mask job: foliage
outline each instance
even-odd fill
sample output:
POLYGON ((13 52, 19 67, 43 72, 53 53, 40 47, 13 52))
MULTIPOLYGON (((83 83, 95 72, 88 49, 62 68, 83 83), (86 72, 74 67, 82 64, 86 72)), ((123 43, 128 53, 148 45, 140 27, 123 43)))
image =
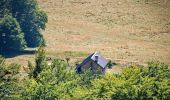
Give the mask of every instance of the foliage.
POLYGON ((0 98, 3 99, 19 99, 22 89, 21 91, 22 86, 21 88, 18 84, 18 79, 17 75, 19 72, 19 70, 20 66, 16 64, 12 64, 7 66, 7 65, 4 64, 4 58, 0 57, 0 98))
POLYGON ((3 40, 0 44, 1 48, 1 51, 6 51, 7 49, 11 50, 15 49, 16 50, 24 49, 25 46, 32 47, 36 47, 41 45, 45 45, 45 41, 42 34, 40 33, 42 29, 43 30, 44 30, 47 22, 47 17, 46 13, 39 9, 38 4, 36 0, 0 0, 0 39, 3 40))
POLYGON ((23 32, 25 33, 25 39, 27 43, 27 46, 32 47, 40 46, 42 42, 43 44, 45 40, 44 40, 42 35, 40 33, 41 29, 45 30, 45 25, 47 22, 47 15, 42 11, 38 8, 38 4, 36 0, 12 0, 11 4, 12 8, 11 12, 12 14, 17 20, 19 22, 23 32))
MULTIPOLYGON (((2 80, 3 78, 1 78, 0 92, 0 96, 5 99, 5 98, 9 97, 12 99, 20 98, 25 100, 36 99, 44 99, 42 100, 49 99, 60 99, 58 100, 68 99, 79 100, 77 99, 98 100, 148 100, 152 99, 157 100, 170 100, 170 71, 169 66, 163 63, 157 62, 149 62, 147 67, 137 66, 131 66, 126 68, 119 74, 110 74, 102 75, 94 74, 90 71, 85 72, 80 74, 75 73, 75 71, 69 69, 67 64, 64 60, 58 59, 54 59, 51 65, 47 64, 44 50, 41 48, 37 51, 35 61, 35 65, 29 62, 30 69, 29 73, 31 77, 27 77, 21 85, 18 81, 11 80, 12 77, 7 81, 12 83, 8 85, 6 80, 2 80), (35 78, 33 73, 36 69, 37 73, 35 78), (19 92, 16 87, 20 89, 19 92), (12 92, 6 92, 10 90, 12 92)), ((7 69, 13 76, 17 75, 16 71, 13 68, 15 67, 5 67, 4 61, 1 57, 0 62, 0 72, 1 77, 5 77, 4 76, 7 69)))
POLYGON ((46 58, 44 49, 41 47, 40 47, 36 53, 35 56, 36 56, 35 63, 36 63, 35 68, 33 72, 33 77, 36 78, 39 73, 41 73, 42 70, 45 69, 46 65, 46 61, 45 63, 46 58))
POLYGON ((25 48, 25 44, 26 44, 24 39, 24 35, 21 31, 21 29, 18 22, 17 23, 16 19, 11 16, 4 16, 6 17, 1 20, 0 21, 0 41, 1 39, 0 43, 1 49, 0 47, 1 51, 1 52, 7 50, 5 51, 10 50, 19 50, 25 48))
POLYGON ((6 16, 7 15, 11 15, 10 12, 10 8, 11 10, 10 5, 11 0, 1 0, 0 3, 0 18, 2 18, 6 16))
POLYGON ((106 67, 110 69, 114 66, 112 65, 116 65, 116 63, 115 63, 110 60, 109 59, 107 66, 106 67))
MULTIPOLYGON (((55 59, 52 63, 51 67, 46 65, 46 66, 38 76, 38 80, 36 80, 36 91, 34 95, 39 97, 35 97, 33 98, 44 99, 93 99, 91 100, 99 99, 104 100, 113 99, 126 100, 126 99, 133 100, 131 99, 135 100, 142 99, 140 100, 151 99, 161 99, 168 100, 170 97, 170 83, 169 85, 170 79, 170 70, 168 66, 168 65, 162 63, 156 62, 152 62, 148 63, 148 67, 145 68, 140 66, 132 66, 124 69, 121 74, 111 75, 112 74, 100 75, 94 74, 89 71, 79 74, 77 74, 67 68, 67 63, 62 60, 58 59, 55 59)), ((28 91, 26 94, 30 94, 28 91)))

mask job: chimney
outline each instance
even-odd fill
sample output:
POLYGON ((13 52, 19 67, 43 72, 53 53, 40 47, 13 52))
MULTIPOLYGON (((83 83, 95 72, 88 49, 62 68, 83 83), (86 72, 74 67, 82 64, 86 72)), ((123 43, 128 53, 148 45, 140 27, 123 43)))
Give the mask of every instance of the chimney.
POLYGON ((95 58, 95 62, 98 63, 98 55, 96 55, 95 58))

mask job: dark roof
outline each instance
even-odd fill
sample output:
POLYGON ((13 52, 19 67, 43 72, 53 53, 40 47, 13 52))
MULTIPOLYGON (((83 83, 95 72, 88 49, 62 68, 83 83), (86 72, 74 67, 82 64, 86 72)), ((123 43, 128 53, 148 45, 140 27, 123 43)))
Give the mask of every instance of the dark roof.
POLYGON ((103 68, 105 68, 108 62, 99 52, 96 52, 94 53, 89 56, 84 60, 83 61, 83 62, 76 67, 79 68, 80 67, 89 61, 91 60, 95 61, 95 56, 98 56, 98 60, 97 64, 103 68))
POLYGON ((91 60, 91 58, 94 54, 94 53, 90 55, 84 60, 83 61, 83 62, 76 67, 79 67, 83 65, 89 61, 91 60))

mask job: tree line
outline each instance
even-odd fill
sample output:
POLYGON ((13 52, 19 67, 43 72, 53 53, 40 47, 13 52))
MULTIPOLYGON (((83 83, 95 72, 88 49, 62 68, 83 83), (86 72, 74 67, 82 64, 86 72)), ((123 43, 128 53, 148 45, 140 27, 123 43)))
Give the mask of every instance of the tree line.
POLYGON ((170 100, 170 72, 169 65, 163 63, 157 62, 149 62, 147 67, 139 66, 131 66, 126 68, 119 74, 107 74, 105 75, 95 74, 90 71, 83 72, 80 74, 76 74, 75 70, 71 70, 68 66, 66 61, 59 59, 54 59, 50 66, 46 61, 46 55, 44 50, 41 48, 35 53, 35 63, 29 62, 28 61, 29 69, 27 72, 28 76, 21 79, 21 75, 19 73, 20 65, 15 64, 7 65, 3 62, 5 61, 1 56, 0 61, 0 98, 6 100, 10 99, 23 100, 55 100, 53 99, 62 100, 170 100))
POLYGON ((44 30, 46 26, 47 21, 48 21, 46 13, 39 8, 36 0, 0 0, 0 53, 4 52, 2 51, 15 50, 21 50, 25 48, 26 47, 36 47, 42 44, 45 45, 45 41, 42 34, 41 35, 41 30, 44 30))

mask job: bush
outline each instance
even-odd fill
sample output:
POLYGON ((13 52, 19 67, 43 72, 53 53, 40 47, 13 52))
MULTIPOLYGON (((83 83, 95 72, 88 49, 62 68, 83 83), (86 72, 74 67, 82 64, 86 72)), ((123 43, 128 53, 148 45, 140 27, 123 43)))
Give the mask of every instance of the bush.
MULTIPOLYGON (((170 70, 168 66, 168 65, 162 63, 156 62, 152 62, 148 63, 148 67, 145 68, 140 66, 141 67, 135 66, 131 66, 123 70, 122 73, 114 75, 107 74, 102 76, 90 73, 91 72, 80 73, 82 74, 77 74, 73 72, 68 70, 66 62, 62 62, 64 61, 57 59, 55 60, 54 60, 51 66, 49 66, 39 74, 39 79, 37 82, 37 86, 41 86, 36 88, 37 93, 42 93, 40 94, 35 94, 35 96, 40 96, 36 99, 44 98, 43 97, 47 99, 53 98, 58 99, 93 99, 106 100, 110 99, 129 100, 138 100, 157 99, 168 100, 170 97, 170 83, 169 85, 170 79, 170 70), (44 91, 49 91, 47 95, 47 92, 44 91)), ((25 94, 29 94, 29 91, 28 93, 25 94)))
MULTIPOLYGON (((76 99, 93 100, 151 100, 170 100, 170 71, 169 66, 163 63, 155 62, 150 62, 146 68, 141 66, 131 66, 123 69, 122 73, 118 74, 113 74, 100 75, 94 74, 90 72, 86 72, 78 74, 68 68, 67 62, 59 59, 54 60, 51 65, 48 65, 45 59, 45 52, 41 47, 36 54, 36 64, 34 65, 30 63, 30 71, 33 71, 40 67, 41 70, 36 74, 36 78, 32 77, 28 77, 23 81, 23 85, 20 81, 13 80, 15 75, 18 73, 17 67, 16 65, 6 66, 2 57, 0 60, 0 77, 1 75, 0 84, 0 97, 3 99, 11 99, 22 98, 27 100, 34 99, 56 99, 60 100, 67 99, 71 99, 78 100, 76 99), (8 78, 5 78, 6 74, 3 72, 7 72, 13 75, 8 78), (20 87, 20 90, 15 89, 20 87)), ((32 75, 34 74, 30 74, 30 76, 32 75)))
POLYGON ((18 75, 20 66, 16 64, 6 65, 5 66, 4 59, 5 58, 0 57, 0 98, 4 100, 13 99, 19 99, 21 95, 21 91, 24 89, 21 87, 21 83, 19 84, 18 80, 20 79, 16 76, 18 75))

